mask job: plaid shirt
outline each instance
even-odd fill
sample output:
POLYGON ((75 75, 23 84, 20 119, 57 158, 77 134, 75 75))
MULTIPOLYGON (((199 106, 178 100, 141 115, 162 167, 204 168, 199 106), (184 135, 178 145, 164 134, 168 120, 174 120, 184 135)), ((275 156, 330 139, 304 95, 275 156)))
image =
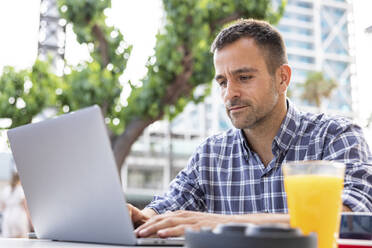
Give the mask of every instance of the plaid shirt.
POLYGON ((147 207, 151 208, 160 213, 182 209, 224 214, 240 214, 265 212, 270 213, 288 213, 287 202, 283 184, 283 177, 281 166, 284 162, 307 160, 329 160, 341 162, 346 164, 346 169, 343 196, 342 194, 343 204, 349 207, 354 211, 372 211, 372 156, 360 128, 344 118, 338 117, 328 117, 323 114, 318 115, 298 112, 290 101, 288 101, 288 111, 272 144, 273 160, 265 167, 256 153, 250 149, 242 130, 231 129, 224 133, 210 137, 200 145, 190 159, 188 164, 170 184, 169 191, 162 196, 155 196, 153 201, 147 207))

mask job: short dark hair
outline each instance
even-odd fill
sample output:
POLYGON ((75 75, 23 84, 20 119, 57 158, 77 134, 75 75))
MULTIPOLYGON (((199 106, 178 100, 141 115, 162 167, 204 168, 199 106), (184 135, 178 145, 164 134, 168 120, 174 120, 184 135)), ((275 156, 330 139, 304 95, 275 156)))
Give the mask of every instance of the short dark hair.
POLYGON ((252 19, 241 19, 224 29, 218 34, 211 46, 211 52, 213 53, 217 50, 221 49, 225 46, 232 43, 241 38, 245 37, 254 39, 254 40, 257 45, 261 50, 263 52, 266 65, 270 74, 273 75, 278 67, 284 64, 287 64, 288 62, 284 41, 281 34, 272 26, 268 22, 252 19))

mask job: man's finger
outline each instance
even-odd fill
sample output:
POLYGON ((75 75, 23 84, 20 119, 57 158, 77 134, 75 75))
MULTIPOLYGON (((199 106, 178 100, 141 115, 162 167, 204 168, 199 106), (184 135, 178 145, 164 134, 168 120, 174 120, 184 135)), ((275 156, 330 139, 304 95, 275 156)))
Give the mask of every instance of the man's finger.
POLYGON ((164 218, 166 219, 151 220, 153 221, 149 222, 146 223, 137 230, 136 229, 136 234, 140 237, 146 237, 156 233, 159 229, 170 227, 177 225, 178 220, 174 218, 164 218))
POLYGON ((127 204, 128 211, 130 216, 132 217, 132 205, 131 204, 127 204))
POLYGON ((194 229, 191 225, 177 225, 179 226, 171 227, 159 230, 157 233, 157 235, 161 238, 174 237, 183 236, 187 228, 194 229))
POLYGON ((187 224, 191 224, 195 223, 195 219, 190 218, 170 217, 169 218, 161 219, 163 220, 148 225, 137 232, 137 235, 141 237, 146 237, 150 235, 155 234, 160 230, 181 225, 187 224))
POLYGON ((203 227, 215 228, 220 222, 212 218, 214 217, 210 217, 206 219, 202 219, 195 217, 194 217, 189 224, 183 224, 173 227, 166 228, 162 229, 157 232, 157 235, 162 238, 172 237, 183 236, 186 230, 186 229, 199 230, 203 227))
POLYGON ((143 214, 139 209, 130 204, 127 204, 127 205, 132 222, 135 228, 142 225, 143 224, 147 221, 148 217, 143 214))
POLYGON ((145 229, 150 226, 156 223, 161 221, 166 218, 167 218, 168 215, 166 214, 160 214, 162 215, 158 215, 154 216, 147 221, 147 222, 140 226, 135 230, 135 232, 138 236, 138 234, 141 230, 145 229))

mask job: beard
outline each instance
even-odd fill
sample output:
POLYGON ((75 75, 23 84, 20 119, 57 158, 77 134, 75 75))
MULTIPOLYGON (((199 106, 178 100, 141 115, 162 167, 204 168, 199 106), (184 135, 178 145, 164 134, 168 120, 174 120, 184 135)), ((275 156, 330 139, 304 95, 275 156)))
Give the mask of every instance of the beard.
POLYGON ((236 128, 241 129, 249 129, 258 126, 263 123, 272 116, 275 106, 277 105, 279 96, 276 90, 273 87, 267 95, 268 96, 263 99, 261 103, 254 103, 248 99, 234 98, 230 101, 226 102, 225 106, 226 112, 232 123, 236 128), (233 111, 229 110, 230 108, 239 106, 243 106, 245 107, 237 111, 233 111))

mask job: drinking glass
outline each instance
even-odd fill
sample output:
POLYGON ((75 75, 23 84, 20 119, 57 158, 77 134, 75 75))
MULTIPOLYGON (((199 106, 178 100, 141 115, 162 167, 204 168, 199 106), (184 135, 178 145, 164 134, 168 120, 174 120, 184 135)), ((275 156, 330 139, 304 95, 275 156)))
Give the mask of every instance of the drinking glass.
POLYGON ((318 248, 337 248, 336 240, 338 236, 342 206, 342 201, 341 197, 342 193, 345 169, 345 165, 340 163, 329 161, 300 161, 287 163, 283 165, 284 185, 287 196, 288 209, 290 217, 290 221, 291 227, 300 228, 305 235, 316 231, 318 238, 318 248))

